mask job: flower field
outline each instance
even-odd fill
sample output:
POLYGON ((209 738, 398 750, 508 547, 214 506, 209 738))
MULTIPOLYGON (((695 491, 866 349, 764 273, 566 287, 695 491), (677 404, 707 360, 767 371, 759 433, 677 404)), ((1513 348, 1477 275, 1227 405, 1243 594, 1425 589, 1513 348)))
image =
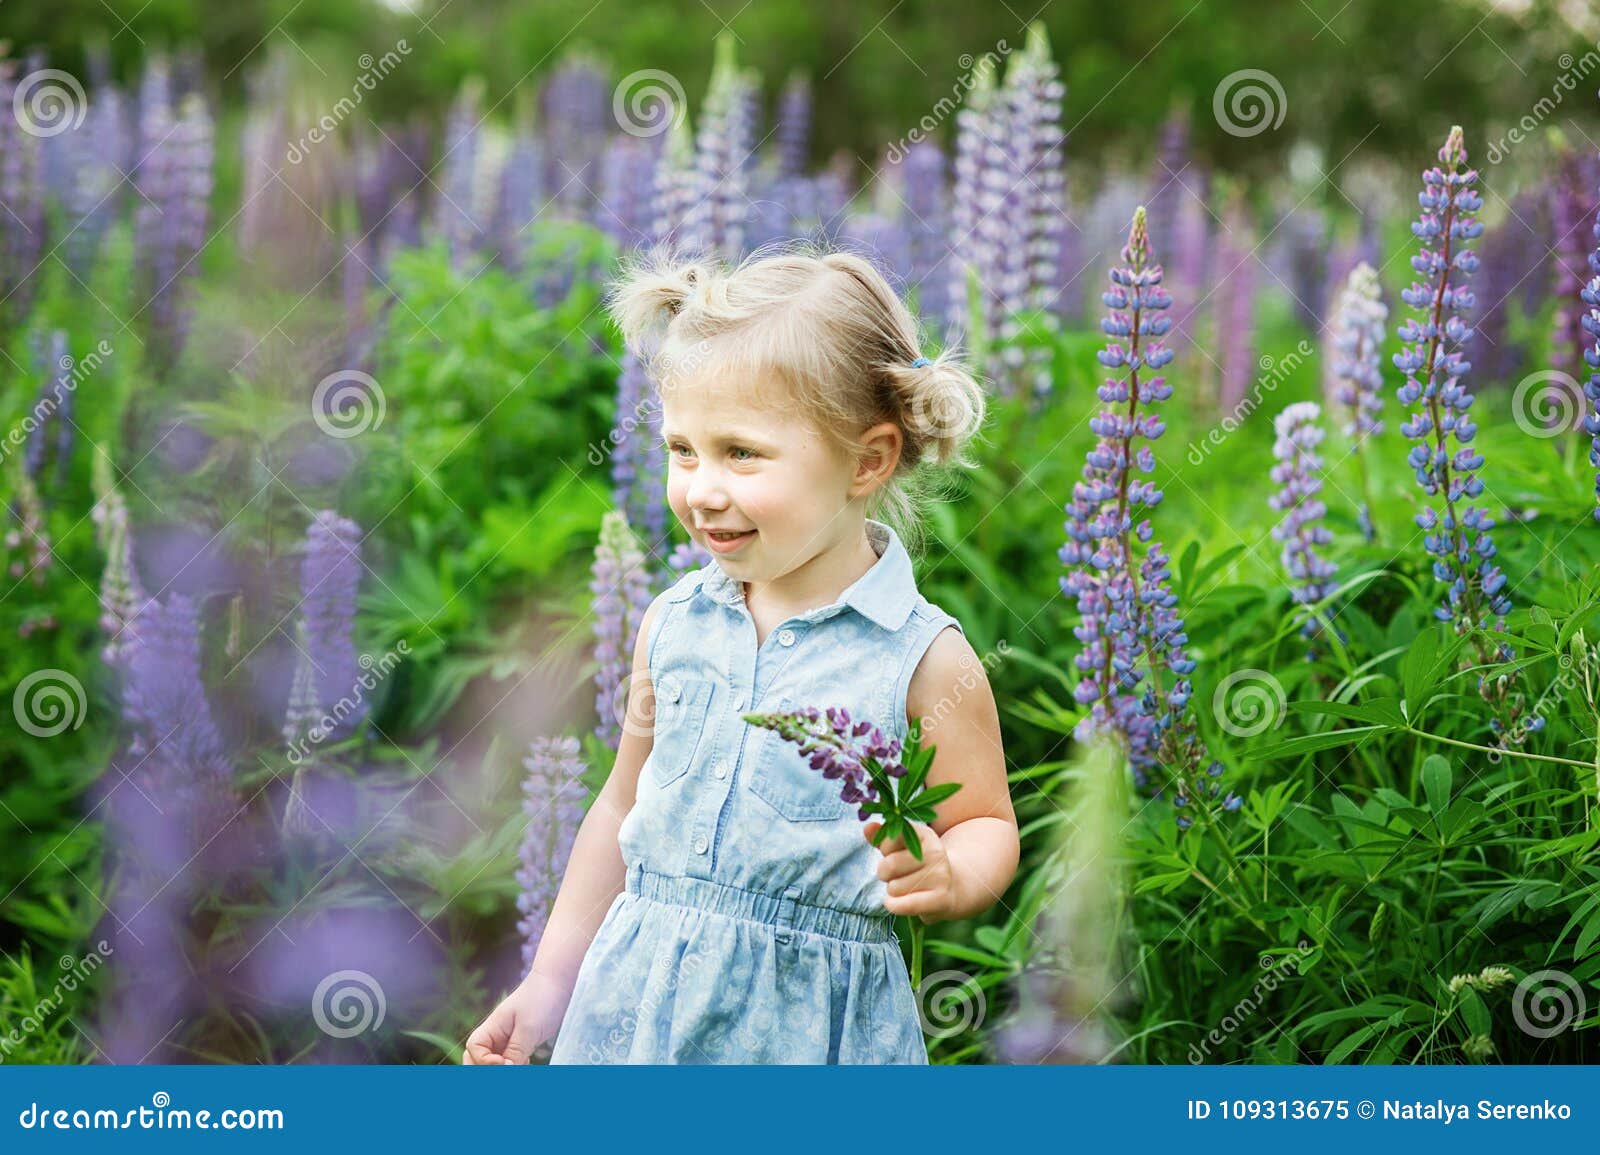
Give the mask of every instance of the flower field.
POLYGON ((623 67, 569 45, 507 91, 452 72, 449 102, 378 114, 368 97, 444 52, 414 26, 316 86, 292 49, 261 49, 237 72, 186 48, 86 49, 81 69, 16 42, 0 58, 0 486, 6 506, 0 593, 0 1058, 13 1063, 443 1063, 534 959, 578 826, 615 759, 642 612, 679 575, 710 563, 668 509, 657 385, 605 318, 606 283, 626 257, 663 245, 731 261, 797 239, 866 255, 916 309, 927 351, 962 355, 989 391, 971 463, 930 475, 915 567, 922 594, 958 618, 996 693, 1024 855, 1015 882, 983 916, 929 927, 914 972, 931 1063, 1581 1063, 1600 1058, 1600 163, 1596 77, 1580 72, 1556 127, 1508 153, 1490 124, 1429 114, 1416 151, 1293 149, 1270 175, 1218 162, 1219 149, 1294 130, 1292 77, 1238 66, 1113 148, 1078 144, 1075 127, 1093 114, 1047 17, 933 63, 950 101, 865 157, 831 141, 828 75, 756 68, 762 48, 723 29, 689 72, 623 67))

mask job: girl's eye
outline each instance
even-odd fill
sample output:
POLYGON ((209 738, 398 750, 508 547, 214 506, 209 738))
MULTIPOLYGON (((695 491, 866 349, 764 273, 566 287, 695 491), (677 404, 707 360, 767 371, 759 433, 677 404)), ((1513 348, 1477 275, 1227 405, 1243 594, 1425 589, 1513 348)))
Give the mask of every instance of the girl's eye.
POLYGON ((736 460, 745 461, 752 460, 757 456, 754 452, 748 449, 741 447, 734 447, 730 449, 730 453, 735 455, 742 454, 747 455, 742 457, 736 457, 736 460))
POLYGON ((688 456, 693 452, 686 446, 682 444, 669 445, 669 452, 673 454, 688 456))

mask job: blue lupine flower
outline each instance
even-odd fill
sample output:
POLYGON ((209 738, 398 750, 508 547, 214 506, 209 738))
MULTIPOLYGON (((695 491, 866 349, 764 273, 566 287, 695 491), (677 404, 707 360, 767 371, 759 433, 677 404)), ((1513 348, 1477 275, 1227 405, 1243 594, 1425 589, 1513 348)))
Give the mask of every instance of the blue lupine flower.
MULTIPOLYGON (((1397 394, 1401 403, 1415 408, 1400 430, 1414 443, 1408 459, 1425 494, 1442 502, 1442 509, 1429 505, 1415 516, 1433 563, 1434 576, 1447 586, 1445 602, 1434 615, 1472 637, 1481 665, 1512 660, 1513 652, 1505 643, 1493 650, 1483 636, 1487 628, 1501 629, 1512 604, 1505 588, 1507 577, 1493 561, 1497 551, 1488 531, 1495 525, 1483 507, 1467 504, 1482 495, 1485 486, 1477 474, 1485 459, 1471 445, 1478 428, 1468 414, 1474 398, 1463 382, 1471 366, 1460 350, 1474 332, 1460 315, 1473 309, 1476 296, 1463 284, 1479 265, 1475 253, 1464 246, 1483 233, 1475 215, 1483 200, 1473 189, 1478 172, 1465 166, 1467 155, 1461 128, 1454 125, 1438 155, 1440 164, 1424 171, 1420 218, 1411 227, 1423 245, 1411 264, 1420 277, 1401 296, 1419 314, 1397 330, 1407 345, 1393 362, 1407 377, 1397 394)), ((1485 676, 1479 678, 1479 691, 1501 711, 1507 700, 1508 678, 1485 676)), ((1504 740, 1519 709, 1513 706, 1510 719, 1497 716, 1490 725, 1504 740)), ((1518 728, 1523 732, 1539 728, 1530 722, 1518 728)))
MULTIPOLYGON (((1275 420, 1276 439, 1273 452, 1280 462, 1271 470, 1271 477, 1282 489, 1268 500, 1272 508, 1284 514, 1283 520, 1272 528, 1272 536, 1283 544, 1281 560, 1294 584, 1291 595, 1297 604, 1313 605, 1331 594, 1336 567, 1318 554, 1317 549, 1332 542, 1332 533, 1319 522, 1327 510, 1320 498, 1322 458, 1315 450, 1325 436, 1317 423, 1321 407, 1309 401, 1288 405, 1275 420)), ((1301 634, 1308 639, 1316 636, 1322 625, 1314 615, 1303 624, 1301 634)))
POLYGON ((1597 469, 1595 488, 1597 504, 1593 515, 1600 521, 1600 215, 1598 215, 1590 233, 1596 246, 1588 255, 1589 268, 1593 275, 1581 292, 1581 299, 1589 307, 1582 312, 1581 324, 1589 339, 1583 351, 1583 357, 1592 370, 1583 388, 1589 412, 1583 418, 1583 428, 1591 439, 1589 458, 1591 465, 1597 469))
POLYGON ((650 577, 643 554, 623 513, 614 509, 604 515, 591 576, 595 636, 597 736, 615 751, 621 738, 620 720, 626 709, 625 682, 631 672, 634 643, 640 623, 652 597, 650 577))
POLYGON ((309 661, 316 677, 315 690, 319 711, 334 720, 326 738, 338 738, 351 734, 371 710, 361 681, 364 670, 357 653, 354 638, 356 601, 362 568, 360 559, 361 531, 356 523, 328 509, 316 514, 307 530, 301 569, 302 613, 307 628, 309 661))
POLYGON ((534 739, 522 764, 527 772, 522 783, 522 810, 528 821, 520 846, 516 905, 519 912, 518 931, 522 938, 522 964, 524 975, 531 968, 567 867, 575 837, 584 816, 583 800, 588 792, 581 780, 585 767, 576 738, 565 736, 557 738, 541 737, 534 739))
POLYGON ((1058 555, 1069 572, 1060 579, 1062 591, 1076 598, 1081 620, 1074 633, 1084 645, 1075 662, 1082 675, 1075 692, 1076 701, 1091 708, 1080 723, 1078 738, 1088 740, 1096 733, 1114 733, 1124 742, 1136 781, 1143 785, 1151 768, 1162 764, 1182 777, 1199 761, 1200 753, 1186 710, 1195 662, 1184 653, 1187 638, 1170 583, 1166 556, 1147 518, 1134 519, 1161 503, 1163 492, 1151 481, 1132 473, 1150 474, 1156 466, 1151 444, 1166 428, 1152 406, 1172 396, 1164 377, 1139 377, 1142 369, 1158 370, 1171 361, 1172 352, 1161 340, 1171 326, 1161 265, 1152 263, 1143 206, 1135 214, 1123 256, 1127 266, 1110 269, 1111 288, 1102 297, 1110 312, 1101 325, 1111 342, 1097 356, 1102 365, 1127 376, 1106 378, 1097 393, 1106 406, 1089 423, 1098 437, 1067 507, 1067 540, 1058 555), (1147 547, 1136 565, 1131 538, 1147 547))
POLYGON ((1388 311, 1383 303, 1377 272, 1363 260, 1350 273, 1337 305, 1333 328, 1335 399, 1343 408, 1347 419, 1342 431, 1353 440, 1361 475, 1363 500, 1357 517, 1364 536, 1370 542, 1375 536, 1368 495, 1368 465, 1366 457, 1368 439, 1382 431, 1380 385, 1380 353, 1388 311))

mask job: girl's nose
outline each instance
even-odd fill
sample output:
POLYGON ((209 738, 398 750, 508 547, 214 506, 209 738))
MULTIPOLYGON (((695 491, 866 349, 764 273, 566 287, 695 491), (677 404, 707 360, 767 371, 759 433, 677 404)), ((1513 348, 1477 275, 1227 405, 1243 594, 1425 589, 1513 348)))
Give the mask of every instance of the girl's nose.
POLYGON ((692 509, 716 511, 727 508, 728 504, 727 495, 714 469, 702 467, 696 470, 687 490, 685 500, 692 509))

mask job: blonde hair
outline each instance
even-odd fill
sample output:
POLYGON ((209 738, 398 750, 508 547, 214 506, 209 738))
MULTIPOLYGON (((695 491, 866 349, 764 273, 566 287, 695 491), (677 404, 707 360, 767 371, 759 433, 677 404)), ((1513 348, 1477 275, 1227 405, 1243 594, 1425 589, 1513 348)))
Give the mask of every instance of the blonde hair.
POLYGON ((985 392, 952 347, 918 367, 922 336, 917 320, 876 267, 860 256, 800 241, 755 250, 731 269, 715 259, 682 255, 661 247, 626 258, 608 293, 608 311, 662 394, 714 363, 749 379, 772 378, 787 387, 787 399, 854 462, 862 458, 858 435, 874 424, 889 420, 899 427, 904 443, 894 473, 869 497, 867 515, 893 525, 912 554, 921 551, 921 506, 938 498, 944 466, 973 466, 962 451, 983 424, 985 392))

